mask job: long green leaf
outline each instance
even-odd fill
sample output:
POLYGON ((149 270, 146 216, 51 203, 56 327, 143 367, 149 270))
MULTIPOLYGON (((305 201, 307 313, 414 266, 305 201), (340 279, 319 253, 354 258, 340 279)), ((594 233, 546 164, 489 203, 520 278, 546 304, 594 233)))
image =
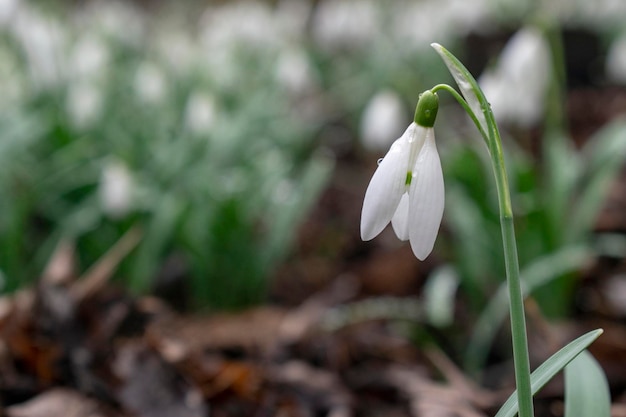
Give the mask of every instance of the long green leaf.
POLYGON ((623 165, 626 158, 626 121, 618 120, 603 128, 599 133, 595 134, 585 147, 583 153, 588 165, 586 182, 580 187, 581 193, 577 200, 577 204, 572 208, 573 212, 568 221, 568 232, 570 239, 574 239, 587 232, 595 222, 599 211, 604 203, 607 192, 610 185, 623 165))
MULTIPOLYGON (((528 296, 535 289, 566 273, 577 270, 587 263, 591 255, 591 251, 585 245, 567 246, 549 255, 544 256, 532 263, 521 271, 524 295, 528 296)), ((508 296, 505 282, 500 287, 480 316, 476 324, 467 350, 465 362, 466 366, 471 372, 481 368, 495 336, 508 313, 508 296)))
POLYGON ((431 45, 441 57, 457 84, 462 94, 470 108, 474 114, 478 122, 477 127, 484 136, 489 130, 485 114, 489 106, 488 102, 473 76, 469 72, 465 66, 453 55, 445 48, 439 44, 433 43, 431 45))
POLYGON ((437 327, 442 327, 450 325, 454 319, 455 297, 459 283, 459 276, 453 267, 449 265, 444 265, 431 273, 425 285, 424 290, 425 311, 427 318, 431 324, 437 327))
POLYGON ((598 363, 589 352, 585 350, 578 355, 565 369, 565 417, 610 417, 610 407, 611 401, 608 383, 604 372, 598 363))
MULTIPOLYGON (((566 366, 603 333, 603 329, 597 329, 586 334, 574 340, 553 355, 537 368, 531 375, 531 387, 533 396, 539 391, 559 372, 566 366)), ((495 417, 514 417, 518 411, 518 402, 517 391, 514 391, 498 412, 495 417)))

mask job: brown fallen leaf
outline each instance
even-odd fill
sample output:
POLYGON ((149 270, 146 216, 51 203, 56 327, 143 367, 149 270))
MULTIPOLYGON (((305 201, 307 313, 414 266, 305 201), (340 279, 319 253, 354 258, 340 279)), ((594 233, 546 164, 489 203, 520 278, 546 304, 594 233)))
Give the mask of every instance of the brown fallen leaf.
POLYGON ((69 240, 63 239, 57 245, 41 276, 40 282, 44 282, 53 285, 58 285, 67 284, 73 281, 77 275, 77 262, 74 243, 69 240))
POLYGON ((412 415, 416 417, 486 417, 468 393, 458 387, 437 382, 430 379, 414 369, 391 365, 383 377, 390 379, 390 383, 394 386, 409 399, 412 415))
POLYGON ((180 346, 187 352, 199 352, 205 350, 219 351, 224 350, 232 350, 263 354, 274 350, 286 312, 286 310, 275 307, 260 307, 238 314, 217 314, 212 316, 174 317, 154 322, 148 329, 148 338, 160 351, 163 347, 180 346))
POLYGON ((90 297, 101 289, 109 280, 122 260, 135 248, 141 239, 142 233, 138 227, 134 227, 124 234, 106 254, 94 265, 87 271, 81 279, 76 281, 71 290, 72 295, 74 300, 78 302, 90 297))
POLYGON ((128 342, 119 348, 113 367, 117 377, 121 382, 121 387, 118 394, 118 399, 124 408, 137 417, 203 417, 208 414, 203 399, 199 391, 192 386, 179 374, 175 368, 160 358, 157 353, 145 346, 143 342, 137 340, 137 343, 128 342))
POLYGON ((268 379, 278 387, 283 387, 281 391, 288 387, 292 390, 297 390, 300 396, 304 396, 309 398, 309 403, 325 410, 329 416, 338 417, 349 417, 353 415, 352 410, 352 399, 347 389, 341 381, 337 374, 326 370, 314 368, 302 361, 293 360, 283 364, 274 366, 268 371, 268 379))

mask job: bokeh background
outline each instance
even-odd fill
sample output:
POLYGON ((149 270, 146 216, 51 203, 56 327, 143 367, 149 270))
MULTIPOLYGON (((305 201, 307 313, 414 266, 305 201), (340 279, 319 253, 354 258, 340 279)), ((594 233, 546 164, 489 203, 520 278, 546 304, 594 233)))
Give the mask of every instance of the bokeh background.
MULTIPOLYGON (((437 42, 452 50, 479 80, 501 125, 512 191, 522 271, 530 296, 531 323, 539 336, 531 338, 537 358, 545 356, 562 338, 545 334, 570 335, 602 319, 619 328, 626 315, 626 188, 624 184, 626 147, 626 1, 423 0, 382 2, 367 0, 187 1, 52 1, 0 0, 0 287, 5 296, 36 286, 60 247, 73 247, 75 275, 88 271, 110 252, 122 254, 111 275, 112 284, 135 297, 156 296, 178 312, 215 313, 271 304, 293 309, 337 283, 353 288, 320 318, 328 330, 375 319, 410 320, 412 325, 399 331, 411 340, 432 340, 475 379, 498 387, 500 371, 486 372, 484 366, 509 360, 503 273, 503 261, 495 190, 484 145, 468 118, 450 96, 440 92, 441 106, 435 127, 446 183, 446 210, 434 253, 423 264, 388 230, 372 242, 359 241, 361 200, 377 161, 411 121, 419 93, 439 83, 454 83, 430 43, 437 42)), ((622 364, 624 338, 618 336, 609 356, 622 364)), ((618 372, 609 377, 618 399, 626 379, 618 372)))

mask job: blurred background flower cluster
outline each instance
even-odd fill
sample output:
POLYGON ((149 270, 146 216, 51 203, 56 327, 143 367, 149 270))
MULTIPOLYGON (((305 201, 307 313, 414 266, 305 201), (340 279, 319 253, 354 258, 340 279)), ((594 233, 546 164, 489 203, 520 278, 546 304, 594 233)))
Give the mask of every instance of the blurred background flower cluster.
MULTIPOLYGON (((299 230, 331 183, 340 183, 356 203, 351 227, 336 225, 331 214, 325 223, 358 240, 359 202, 376 161, 407 126, 420 91, 451 80, 429 43, 440 42, 462 59, 482 85, 504 130, 518 224, 522 269, 546 314, 563 314, 569 307, 575 272, 593 256, 623 247, 617 233, 591 238, 609 189, 619 172, 626 154, 626 124, 619 117, 626 109, 626 2, 620 1, 425 0, 382 2, 370 0, 311 0, 175 2, 0 0, 0 274, 2 291, 12 291, 36 279, 60 239, 74 240, 83 268, 94 263, 130 229, 141 230, 141 242, 122 264, 117 276, 124 285, 136 292, 149 292, 182 274, 195 307, 232 308, 262 302, 275 270, 293 253, 299 230)), ((497 294, 502 268, 497 206, 481 141, 455 103, 445 96, 436 129, 446 178, 447 198, 442 237, 435 247, 434 266, 446 266, 434 276, 448 289, 463 288, 477 314, 497 294)), ((359 258, 394 247, 389 239, 354 247, 348 255, 359 258)))

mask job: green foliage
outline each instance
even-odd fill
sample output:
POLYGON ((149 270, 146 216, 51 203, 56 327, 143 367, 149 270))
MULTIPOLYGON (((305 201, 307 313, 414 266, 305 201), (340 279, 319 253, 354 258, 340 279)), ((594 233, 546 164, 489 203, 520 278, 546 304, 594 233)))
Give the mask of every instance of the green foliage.
MULTIPOLYGON (((599 365, 590 356, 584 355, 568 365, 573 359, 602 333, 600 329, 583 336, 569 344, 542 364, 531 375, 530 370, 525 318, 524 298, 537 286, 550 281, 545 279, 560 269, 561 257, 569 264, 567 256, 556 256, 552 259, 541 258, 526 271, 526 278, 522 281, 517 248, 519 241, 514 229, 511 195, 499 130, 489 104, 475 79, 457 58, 439 44, 433 44, 460 88, 463 98, 446 85, 434 87, 450 91, 470 117, 486 142, 495 179, 498 202, 499 222, 501 226, 506 284, 501 286, 500 293, 508 295, 516 385, 517 389, 502 407, 496 417, 519 415, 525 417, 534 416, 532 398, 553 376, 567 366, 566 380, 571 385, 566 395, 576 395, 587 388, 575 380, 588 376, 599 384, 593 391, 575 399, 568 399, 569 415, 610 415, 610 398, 605 376, 599 365)), ((580 180, 580 170, 572 169, 580 166, 575 154, 567 152, 567 142, 562 137, 551 134, 554 145, 546 147, 547 168, 542 174, 547 177, 548 202, 538 207, 546 207, 545 222, 540 232, 544 232, 539 243, 561 247, 568 237, 576 243, 584 238, 576 234, 590 231, 599 204, 592 205, 588 196, 596 198, 605 191, 606 186, 624 160, 624 141, 621 135, 617 135, 619 147, 613 146, 615 134, 593 154, 607 155, 606 148, 611 149, 612 157, 603 162, 603 167, 610 166, 606 171, 595 166, 598 177, 584 188, 580 198, 582 207, 592 206, 591 210, 585 208, 580 216, 578 210, 570 210, 575 219, 580 222, 586 220, 590 223, 584 223, 571 234, 559 227, 566 225, 569 205, 574 203, 571 192, 580 180), (569 166, 566 170, 558 169, 562 166, 569 166)), ((500 310, 504 305, 504 297, 499 295, 489 307, 488 315, 495 314, 496 323, 502 316, 500 310)))
POLYGON ((606 376, 598 363, 590 353, 585 350, 578 355, 565 369, 565 382, 566 390, 565 397, 566 401, 565 406, 565 417, 584 417, 589 416, 606 417, 610 417, 611 413, 611 403, 610 392, 606 376))
MULTIPOLYGON (((13 94, 10 106, 3 102, 0 111, 0 232, 0 270, 5 279, 4 290, 12 290, 36 278, 59 237, 75 238, 81 260, 86 266, 96 261, 129 228, 139 225, 144 235, 136 251, 123 264, 119 275, 132 290, 142 292, 152 289, 155 276, 168 258, 176 256, 188 265, 192 297, 198 305, 226 308, 240 307, 263 300, 271 271, 287 253, 298 224, 311 207, 332 169, 332 158, 316 151, 317 123, 306 118, 298 105, 300 93, 291 91, 275 74, 275 60, 282 50, 253 48, 233 42, 230 49, 222 51, 232 67, 220 75, 210 59, 202 59, 203 47, 190 37, 175 46, 194 48, 186 62, 170 60, 156 37, 109 32, 95 24, 89 31, 67 20, 63 29, 53 16, 44 17, 27 7, 23 13, 32 13, 31 30, 62 30, 54 63, 32 62, 29 49, 39 41, 8 26, 0 35, 0 54, 4 59, 0 67, 9 68, 9 81, 1 82, 2 95, 13 94), (256 69, 239 75, 241 68, 256 69)), ((174 35, 191 36, 183 32, 174 35)))
MULTIPOLYGON (((539 366, 531 375, 531 387, 533 396, 540 391, 553 377, 567 367, 569 363, 573 360, 602 334, 603 330, 594 330, 574 340, 554 354, 539 366)), ((514 417, 518 412, 517 392, 514 392, 501 407, 495 417, 514 417)))
MULTIPOLYGON (((590 245, 594 226, 608 189, 626 159, 626 121, 616 120, 593 135, 581 150, 574 149, 570 141, 562 137, 548 137, 544 139, 543 158, 538 162, 526 152, 510 143, 506 147, 507 165, 516 220, 516 230, 521 269, 551 256, 564 248, 580 245, 590 245)), ((497 206, 494 193, 484 179, 488 169, 487 162, 480 154, 484 151, 468 140, 464 145, 452 148, 444 155, 448 188, 447 194, 446 217, 451 236, 460 244, 450 246, 451 254, 461 274, 462 284, 471 294, 473 305, 478 308, 489 300, 494 289, 499 286, 502 278, 497 272, 502 270, 504 261, 499 247, 501 243, 497 206)), ((557 285, 550 288, 549 294, 535 294, 543 310, 549 315, 564 315, 570 308, 572 286, 575 281, 575 267, 569 271, 561 270, 557 285)))

